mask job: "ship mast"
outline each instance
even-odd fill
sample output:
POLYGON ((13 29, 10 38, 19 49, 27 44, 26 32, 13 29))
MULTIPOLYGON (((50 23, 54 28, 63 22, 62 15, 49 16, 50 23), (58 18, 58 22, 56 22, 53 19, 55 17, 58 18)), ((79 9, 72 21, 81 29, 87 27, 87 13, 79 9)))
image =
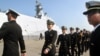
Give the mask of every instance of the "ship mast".
POLYGON ((37 0, 36 1, 36 18, 42 19, 41 18, 44 14, 43 9, 41 3, 37 0))

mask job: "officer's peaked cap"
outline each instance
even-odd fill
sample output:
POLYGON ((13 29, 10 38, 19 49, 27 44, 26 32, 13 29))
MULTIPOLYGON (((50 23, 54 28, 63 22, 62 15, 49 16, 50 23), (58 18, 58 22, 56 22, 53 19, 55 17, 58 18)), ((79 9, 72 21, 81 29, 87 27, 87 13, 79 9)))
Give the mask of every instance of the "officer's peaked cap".
POLYGON ((63 30, 67 30, 67 27, 63 26, 60 28, 63 30))
POLYGON ((6 14, 7 15, 10 13, 14 15, 19 16, 19 14, 13 10, 11 9, 10 8, 6 14))
POLYGON ((77 28, 76 26, 76 30, 79 30, 78 26, 77 28))
POLYGON ((50 20, 47 20, 47 25, 54 25, 54 22, 50 20))
POLYGON ((70 30, 74 30, 74 28, 72 27, 70 27, 70 30))
POLYGON ((87 11, 83 12, 84 15, 86 15, 92 10, 100 10, 100 1, 88 1, 90 2, 86 2, 86 5, 87 11))

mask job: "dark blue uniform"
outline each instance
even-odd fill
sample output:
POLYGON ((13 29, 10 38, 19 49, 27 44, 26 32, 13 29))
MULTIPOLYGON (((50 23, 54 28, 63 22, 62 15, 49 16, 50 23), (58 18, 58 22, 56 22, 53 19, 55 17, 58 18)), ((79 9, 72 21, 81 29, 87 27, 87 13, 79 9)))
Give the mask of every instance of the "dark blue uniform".
POLYGON ((95 29, 92 33, 90 39, 90 56, 100 56, 100 20, 99 22, 100 14, 100 1, 88 1, 87 3, 86 1, 87 12, 86 10, 83 14, 88 16, 88 19, 89 23, 95 27, 95 29), (99 16, 98 17, 98 15, 99 15, 99 16))
POLYGON ((65 34, 60 34, 59 36, 56 44, 59 45, 60 42, 59 54, 59 56, 69 56, 70 55, 69 48, 69 43, 70 39, 69 41, 69 35, 67 34, 63 35, 65 34))
POLYGON ((90 56, 99 56, 100 54, 100 25, 96 30, 92 32, 90 40, 90 56))
POLYGON ((76 33, 72 33, 72 35, 70 32, 69 37, 70 35, 70 39, 71 51, 71 55, 74 56, 76 51, 76 56, 77 56, 77 52, 76 48, 77 42, 77 38, 75 34, 76 33))
POLYGON ((20 43, 21 53, 25 53, 25 46, 23 38, 22 33, 21 27, 15 22, 17 21, 10 21, 5 23, 4 23, 1 28, 0 31, 0 39, 4 38, 3 39, 4 43, 4 47, 3 54, 2 56, 19 56, 19 46, 20 43), (17 43, 19 42, 19 44, 17 43))
POLYGON ((53 30, 49 31, 46 31, 45 34, 45 38, 44 47, 43 45, 41 56, 55 56, 56 50, 55 43, 57 36, 57 31, 53 30), (50 50, 48 54, 44 54, 44 50, 47 48, 51 49, 50 50))
POLYGON ((77 55, 80 56, 81 52, 81 43, 82 39, 79 32, 75 32, 76 40, 77 38, 77 44, 76 42, 77 46, 77 50, 78 48, 77 55))

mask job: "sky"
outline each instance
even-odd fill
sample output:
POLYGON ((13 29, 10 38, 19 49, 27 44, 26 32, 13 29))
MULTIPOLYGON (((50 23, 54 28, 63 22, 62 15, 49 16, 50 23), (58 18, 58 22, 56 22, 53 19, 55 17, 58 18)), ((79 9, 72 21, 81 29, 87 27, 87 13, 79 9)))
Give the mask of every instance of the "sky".
MULTIPOLYGON (((88 1, 91 1, 89 0, 38 0, 42 5, 44 13, 45 12, 47 12, 47 15, 53 19, 57 25, 61 27, 62 26, 64 25, 65 26, 68 28, 72 27, 76 28, 74 27, 80 27, 78 28, 84 29, 84 28, 91 31, 93 30, 93 26, 88 23, 87 18, 84 14, 83 16, 83 12, 86 11, 85 3, 88 1)), ((36 12, 35 11, 36 7, 35 9, 36 4, 36 0, 0 0, 0 7, 1 11, 4 11, 9 9, 9 8, 13 9, 22 14, 28 15, 29 16, 33 16, 31 17, 35 16, 36 12)))

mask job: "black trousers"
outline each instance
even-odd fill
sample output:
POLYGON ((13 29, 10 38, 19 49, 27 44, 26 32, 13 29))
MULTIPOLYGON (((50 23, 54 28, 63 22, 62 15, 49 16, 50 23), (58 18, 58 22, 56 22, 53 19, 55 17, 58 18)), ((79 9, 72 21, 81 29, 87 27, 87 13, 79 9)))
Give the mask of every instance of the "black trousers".
POLYGON ((59 52, 58 56, 71 56, 69 51, 68 47, 61 47, 59 48, 59 52))
POLYGON ((81 54, 81 46, 78 42, 77 49, 78 47, 78 51, 77 55, 80 56, 81 54))
POLYGON ((71 55, 73 56, 77 56, 77 49, 76 51, 75 46, 71 46, 71 55))

